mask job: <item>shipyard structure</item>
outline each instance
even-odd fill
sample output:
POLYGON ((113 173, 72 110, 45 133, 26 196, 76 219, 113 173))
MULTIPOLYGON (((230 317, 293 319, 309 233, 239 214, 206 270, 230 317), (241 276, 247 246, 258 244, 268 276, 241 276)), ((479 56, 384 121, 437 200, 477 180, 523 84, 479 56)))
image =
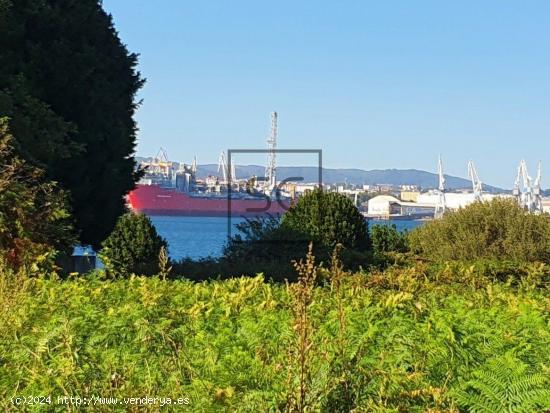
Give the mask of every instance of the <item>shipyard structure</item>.
POLYGON ((277 181, 276 172, 277 112, 271 114, 271 132, 267 140, 268 146, 268 156, 265 177, 250 177, 246 179, 237 179, 234 165, 228 165, 224 151, 220 154, 218 166, 218 176, 209 175, 201 179, 197 178, 197 164, 196 157, 190 165, 170 161, 165 150, 161 148, 157 155, 151 159, 143 162, 138 167, 145 173, 134 190, 126 197, 129 209, 151 215, 223 216, 259 216, 268 214, 274 216, 282 214, 289 208, 291 201, 290 195, 276 185, 277 181))
POLYGON ((278 180, 276 161, 278 130, 278 116, 275 111, 271 115, 271 127, 267 142, 267 159, 264 176, 237 177, 235 165, 227 162, 225 153, 221 152, 218 163, 217 174, 198 177, 196 157, 191 164, 171 162, 165 150, 161 148, 156 156, 142 162, 139 167, 143 172, 143 177, 127 198, 129 209, 151 215, 228 216, 242 216, 246 217, 268 215, 276 216, 284 213, 298 197, 321 186, 324 190, 338 192, 350 197, 366 219, 436 219, 442 217, 446 212, 465 207, 475 202, 489 201, 495 198, 514 198, 528 212, 538 214, 550 211, 550 199, 544 199, 541 187, 542 176, 540 162, 535 180, 529 175, 526 162, 522 160, 516 173, 513 191, 498 193, 485 192, 474 163, 470 161, 467 166, 471 187, 460 191, 447 190, 442 159, 438 159, 437 170, 438 184, 436 188, 424 189, 409 185, 398 188, 384 185, 367 185, 351 187, 345 184, 328 185, 321 183, 292 182, 286 179, 278 180))
POLYGON ((429 219, 442 217, 446 212, 463 208, 475 202, 484 202, 499 198, 515 199, 522 208, 531 213, 538 214, 550 212, 550 199, 544 198, 541 187, 542 175, 541 165, 539 162, 536 179, 532 179, 528 172, 526 163, 523 159, 519 165, 514 183, 514 188, 511 192, 493 193, 487 193, 483 191, 483 185, 477 173, 474 163, 471 160, 468 164, 468 175, 471 181, 471 189, 459 191, 447 191, 445 184, 445 176, 443 172, 443 164, 440 157, 438 164, 438 179, 439 183, 437 188, 423 191, 417 188, 406 187, 399 191, 388 191, 388 193, 375 196, 367 201, 363 212, 366 217, 372 219, 429 219))

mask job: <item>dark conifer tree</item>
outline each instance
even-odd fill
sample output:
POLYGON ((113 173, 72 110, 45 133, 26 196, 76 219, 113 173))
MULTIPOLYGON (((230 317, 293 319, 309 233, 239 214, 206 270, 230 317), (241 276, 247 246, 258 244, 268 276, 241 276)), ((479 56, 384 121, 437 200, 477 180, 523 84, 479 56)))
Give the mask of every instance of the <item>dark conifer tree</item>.
POLYGON ((102 8, 100 0, 0 0, 0 116, 10 116, 12 129, 19 150, 27 160, 45 169, 50 179, 57 181, 70 192, 72 207, 82 242, 98 246, 114 227, 117 217, 124 213, 125 205, 124 196, 133 186, 136 179, 134 153, 136 138, 136 126, 133 116, 137 107, 136 94, 144 82, 136 70, 137 55, 129 52, 118 36, 110 16, 102 8))

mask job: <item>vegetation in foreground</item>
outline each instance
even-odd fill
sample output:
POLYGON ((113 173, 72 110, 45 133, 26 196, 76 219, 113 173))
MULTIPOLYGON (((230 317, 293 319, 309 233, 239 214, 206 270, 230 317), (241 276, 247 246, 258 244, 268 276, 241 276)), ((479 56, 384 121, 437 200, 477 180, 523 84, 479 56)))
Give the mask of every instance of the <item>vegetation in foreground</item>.
MULTIPOLYGON (((346 274, 336 259, 330 269, 317 269, 310 255, 298 268, 300 281, 290 285, 266 283, 262 277, 195 283, 185 280, 165 280, 159 277, 102 278, 101 274, 61 281, 52 276, 25 279, 3 268, 0 279, 0 408, 4 411, 18 411, 8 401, 14 393, 119 397, 140 396, 191 397, 187 411, 214 412, 324 411, 329 412, 550 412, 550 348, 548 276, 550 270, 544 265, 525 265, 521 278, 497 279, 483 266, 452 264, 431 267, 421 264, 406 268, 390 268, 383 272, 346 274)), ((130 407, 95 406, 88 411, 158 411, 158 407, 130 407)), ((58 406, 47 411, 65 411, 67 407, 58 406)))

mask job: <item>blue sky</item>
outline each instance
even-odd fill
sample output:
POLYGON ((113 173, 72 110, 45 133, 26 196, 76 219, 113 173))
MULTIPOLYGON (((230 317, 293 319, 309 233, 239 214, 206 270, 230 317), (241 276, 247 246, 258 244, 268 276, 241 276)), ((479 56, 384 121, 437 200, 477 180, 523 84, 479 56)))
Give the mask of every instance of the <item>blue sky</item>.
MULTIPOLYGON (((140 53, 140 70, 148 82, 140 94, 144 102, 138 113, 139 134, 138 155, 153 155, 160 146, 166 147, 172 160, 191 161, 196 154, 199 163, 215 163, 222 148, 264 148, 269 129, 269 114, 273 109, 279 112, 279 146, 286 148, 322 148, 325 167, 384 168, 415 168, 435 171, 438 153, 443 155, 446 173, 465 177, 469 158, 475 161, 482 181, 511 188, 519 159, 527 158, 533 176, 539 158, 550 172, 550 1, 422 1, 257 1, 104 0, 104 8, 113 15, 120 36, 132 52, 140 53)), ((282 159, 283 164, 306 163, 304 159, 282 159)))

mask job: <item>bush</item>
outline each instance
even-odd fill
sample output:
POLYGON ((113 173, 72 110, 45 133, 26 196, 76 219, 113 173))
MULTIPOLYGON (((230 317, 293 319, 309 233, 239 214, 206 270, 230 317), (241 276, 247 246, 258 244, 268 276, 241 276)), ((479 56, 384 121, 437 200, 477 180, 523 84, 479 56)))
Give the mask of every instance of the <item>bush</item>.
POLYGON ((434 221, 414 230, 410 233, 409 240, 412 251, 425 258, 435 261, 462 260, 475 260, 481 258, 492 258, 501 260, 550 262, 550 221, 548 215, 536 215, 527 213, 513 200, 497 198, 489 202, 477 202, 465 208, 446 214, 442 219, 434 221))
POLYGON ((345 248, 362 251, 369 249, 370 245, 367 223, 349 198, 341 194, 335 193, 328 193, 318 189, 303 196, 285 214, 282 219, 282 227, 303 235, 309 240, 316 241, 331 250, 340 244, 345 248))
POLYGON ((142 214, 129 213, 120 217, 111 235, 104 241, 100 256, 104 262, 108 272, 114 275, 126 275, 130 274, 149 275, 157 273, 159 269, 159 257, 162 248, 167 248, 167 243, 162 237, 158 235, 154 226, 149 218, 142 214))
MULTIPOLYGON (((343 246, 342 261, 347 269, 357 269, 368 264, 371 258, 369 249, 370 245, 367 223, 348 197, 335 193, 326 193, 318 189, 303 196, 281 218, 269 217, 249 219, 238 226, 240 233, 230 239, 224 251, 224 257, 219 261, 220 267, 224 273, 252 275, 263 272, 267 278, 278 281, 285 280, 296 281, 296 273, 292 263, 306 255, 310 241, 314 244, 313 252, 319 263, 327 264, 336 245, 343 246)), ((176 271, 183 267, 177 266, 176 271)))
MULTIPOLYGON (((283 227, 279 218, 269 216, 249 219, 237 225, 238 233, 230 239, 224 249, 223 257, 218 261, 221 272, 225 275, 245 274, 252 276, 262 272, 267 278, 278 281, 289 280, 294 281, 297 276, 292 262, 300 259, 307 253, 309 241, 308 237, 292 229, 283 227)), ((315 250, 320 254, 328 257, 328 250, 319 244, 315 250)))
POLYGON ((370 235, 372 242, 373 250, 375 254, 381 254, 389 252, 398 252, 403 253, 408 251, 408 233, 405 231, 402 232, 398 230, 395 224, 390 225, 374 225, 371 229, 370 235))
POLYGON ((275 281, 296 281, 296 273, 293 263, 307 254, 310 241, 314 243, 313 252, 318 262, 327 264, 334 248, 340 243, 344 248, 341 257, 346 269, 357 269, 365 266, 371 261, 370 244, 367 225, 364 219, 350 200, 341 194, 327 193, 317 190, 300 198, 297 203, 288 210, 282 218, 271 216, 248 219, 236 227, 240 232, 229 240, 220 259, 207 259, 196 262, 187 259, 174 264, 173 275, 199 280, 218 278, 227 278, 239 275, 247 275, 252 276, 261 273, 268 279, 275 281))
POLYGON ((68 252, 76 240, 68 205, 67 194, 57 186, 55 182, 49 181, 44 177, 44 171, 29 164, 20 158, 14 147, 14 139, 8 129, 8 118, 0 118, 0 255, 6 259, 8 265, 15 269, 23 267, 33 272, 41 268, 47 268, 52 265, 56 250, 68 252))

